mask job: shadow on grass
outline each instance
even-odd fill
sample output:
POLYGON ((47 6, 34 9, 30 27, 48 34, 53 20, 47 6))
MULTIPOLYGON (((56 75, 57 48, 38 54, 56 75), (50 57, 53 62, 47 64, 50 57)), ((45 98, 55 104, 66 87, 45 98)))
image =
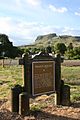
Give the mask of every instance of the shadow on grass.
POLYGON ((72 82, 70 83, 66 83, 69 85, 77 86, 75 85, 80 86, 80 82, 76 82, 78 83, 74 82, 74 83, 72 82))
MULTIPOLYGON (((38 110, 34 110, 29 112, 31 113, 27 116, 22 116, 16 113, 13 113, 8 110, 6 108, 1 110, 0 111, 0 120, 80 120, 80 117, 79 119, 77 118, 72 118, 72 116, 67 117, 69 116, 63 116, 57 115, 50 113, 49 114, 46 110, 46 112, 38 110)), ((80 101, 78 101, 76 102, 71 104, 71 107, 76 108, 80 108, 80 101)), ((5 100, 0 102, 2 102, 2 103, 7 101, 5 100)))
POLYGON ((0 107, 9 100, 6 99, 0 99, 0 107))
POLYGON ((35 113, 34 111, 32 115, 35 117, 35 120, 79 120, 74 118, 64 116, 60 116, 53 114, 48 113, 41 111, 35 111, 35 113))
POLYGON ((72 118, 72 116, 70 117, 64 116, 60 116, 53 114, 42 111, 37 111, 39 110, 34 111, 30 111, 30 115, 26 116, 22 116, 16 113, 13 113, 6 109, 4 109, 0 111, 0 120, 80 120, 80 119, 76 118, 72 118))
POLYGON ((75 108, 80 108, 80 101, 76 101, 78 102, 71 103, 71 106, 75 108))
POLYGON ((3 85, 9 83, 11 81, 2 81, 1 80, 0 85, 3 85))

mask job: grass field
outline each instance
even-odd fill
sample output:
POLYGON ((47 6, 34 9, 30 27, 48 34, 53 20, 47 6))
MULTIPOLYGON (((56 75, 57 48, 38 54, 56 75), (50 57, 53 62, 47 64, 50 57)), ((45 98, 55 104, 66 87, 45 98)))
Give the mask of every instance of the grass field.
POLYGON ((71 67, 62 66, 61 69, 61 73, 62 81, 63 79, 66 85, 67 83, 70 87, 71 96, 69 97, 71 97, 71 101, 80 101, 80 66, 74 67, 75 66, 71 67))
MULTIPOLYGON (((12 87, 17 84, 23 85, 22 74, 22 69, 21 65, 16 65, 14 66, 5 66, 4 69, 1 65, 0 68, 0 99, 5 99, 9 97, 10 96, 10 92, 11 88, 12 87)), ((68 84, 69 85, 71 89, 69 90, 71 90, 71 94, 70 98, 71 96, 71 101, 80 101, 80 67, 70 67, 62 66, 61 69, 61 76, 63 81, 64 79, 65 84, 68 84)))
POLYGON ((1 65, 0 68, 0 99, 2 99, 7 98, 10 92, 11 87, 12 87, 17 84, 23 85, 21 84, 23 84, 22 77, 22 70, 21 66, 5 66, 4 69, 1 65))

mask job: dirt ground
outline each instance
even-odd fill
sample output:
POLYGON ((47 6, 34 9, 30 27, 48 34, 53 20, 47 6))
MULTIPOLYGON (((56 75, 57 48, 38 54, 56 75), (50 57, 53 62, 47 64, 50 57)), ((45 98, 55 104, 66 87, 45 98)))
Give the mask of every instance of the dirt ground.
MULTIPOLYGON (((16 113, 12 113, 10 109, 10 105, 9 101, 5 100, 1 100, 0 103, 0 120, 80 120, 80 101, 74 102, 76 103, 73 103, 69 106, 56 106, 52 104, 50 104, 46 107, 45 107, 40 110, 30 111, 30 113, 27 117, 26 115, 25 117, 20 115, 16 113)), ((46 100, 47 99, 43 100, 40 99, 39 98, 37 102, 41 102, 41 101, 45 102, 46 100)))

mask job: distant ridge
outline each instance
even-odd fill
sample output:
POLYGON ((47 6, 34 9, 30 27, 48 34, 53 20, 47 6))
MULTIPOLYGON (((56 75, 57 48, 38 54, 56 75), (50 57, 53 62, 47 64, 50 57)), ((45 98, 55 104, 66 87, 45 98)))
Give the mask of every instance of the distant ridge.
POLYGON ((53 34, 42 35, 38 36, 35 41, 40 40, 45 38, 50 39, 54 38, 52 37, 57 37, 56 33, 51 33, 53 34))
POLYGON ((66 39, 72 37, 70 38, 75 38, 75 40, 80 40, 80 36, 76 36, 66 35, 59 35, 59 36, 55 33, 50 33, 52 34, 42 35, 38 36, 35 41, 45 39, 45 38, 48 39, 54 39, 52 38, 57 37, 62 39, 66 39))
POLYGON ((49 45, 54 46, 56 42, 57 43, 64 43, 65 45, 69 45, 69 43, 73 43, 74 48, 75 47, 80 46, 80 36, 76 36, 66 35, 58 35, 55 33, 50 33, 52 34, 41 35, 37 36, 37 39, 36 37, 35 42, 30 45, 24 45, 19 47, 45 47, 49 45))
POLYGON ((58 43, 59 42, 60 43, 61 42, 67 45, 69 45, 69 43, 73 43, 74 46, 79 46, 80 44, 80 36, 76 36, 66 35, 58 35, 55 33, 50 33, 52 34, 41 35, 37 37, 34 44, 36 44, 34 45, 38 47, 39 46, 47 47, 45 46, 51 45, 51 46, 55 44, 57 42, 58 43))

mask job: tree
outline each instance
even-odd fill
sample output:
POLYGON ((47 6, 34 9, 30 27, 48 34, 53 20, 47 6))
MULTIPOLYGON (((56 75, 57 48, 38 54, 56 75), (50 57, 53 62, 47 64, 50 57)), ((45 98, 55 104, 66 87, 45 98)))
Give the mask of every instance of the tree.
POLYGON ((65 53, 65 55, 69 60, 72 59, 73 59, 74 53, 74 51, 72 50, 69 51, 68 49, 65 53))
POLYGON ((7 57, 14 58, 18 56, 19 53, 20 55, 20 51, 17 47, 13 46, 12 42, 10 42, 8 36, 4 34, 0 34, 0 57, 3 56, 1 57, 7 57), (4 56, 3 55, 4 52, 4 56))
POLYGON ((60 53, 58 54, 64 55, 65 51, 67 50, 65 44, 63 43, 57 43, 54 47, 55 53, 60 53))
POLYGON ((69 59, 80 59, 80 45, 79 47, 75 47, 72 49, 67 49, 66 54, 65 52, 65 56, 69 59))
POLYGON ((12 43, 11 41, 10 43, 8 36, 4 34, 0 34, 0 45, 2 49, 2 53, 4 51, 5 53, 7 49, 13 46, 12 43))
POLYGON ((37 54, 40 50, 40 48, 37 48, 35 47, 30 50, 32 54, 37 54))
POLYGON ((68 46, 68 49, 69 51, 73 49, 73 44, 71 42, 68 46))
POLYGON ((49 45, 46 49, 47 53, 52 53, 51 47, 49 45))
POLYGON ((76 47, 73 49, 74 53, 73 59, 80 59, 80 46, 78 47, 76 47))
POLYGON ((10 43, 11 43, 8 38, 8 36, 4 34, 0 34, 0 43, 3 45, 10 43))

